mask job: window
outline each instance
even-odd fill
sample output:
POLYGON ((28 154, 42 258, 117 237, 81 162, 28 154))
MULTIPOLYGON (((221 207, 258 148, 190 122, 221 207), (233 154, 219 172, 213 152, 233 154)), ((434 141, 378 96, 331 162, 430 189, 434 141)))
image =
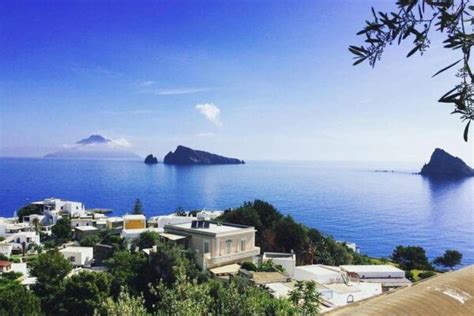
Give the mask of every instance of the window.
POLYGON ((233 240, 227 240, 226 243, 226 254, 230 254, 231 253, 232 241, 233 240))
POLYGON ((246 242, 245 240, 241 240, 240 243, 240 249, 241 251, 245 251, 246 242))
POLYGON ((353 303, 354 302, 354 298, 353 295, 349 295, 347 298, 347 303, 353 303))
POLYGON ((204 250, 204 253, 209 253, 210 251, 210 245, 209 241, 204 241, 204 248, 203 246, 204 250))
POLYGON ((75 262, 75 257, 74 256, 70 256, 69 259, 71 262, 75 262))

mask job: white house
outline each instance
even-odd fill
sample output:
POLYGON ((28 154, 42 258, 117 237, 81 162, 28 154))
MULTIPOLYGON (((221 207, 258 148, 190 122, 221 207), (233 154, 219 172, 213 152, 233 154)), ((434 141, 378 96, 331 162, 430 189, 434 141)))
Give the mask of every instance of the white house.
POLYGON ((339 268, 337 267, 314 264, 313 265, 299 266, 295 267, 294 272, 294 279, 300 281, 315 281, 321 284, 341 283, 345 282, 339 268))
POLYGON ((172 236, 186 236, 185 245, 196 253, 197 262, 204 270, 217 267, 249 261, 254 263, 256 256, 260 255, 260 248, 255 246, 255 228, 248 226, 195 220, 190 223, 186 223, 171 225, 165 225, 164 230, 166 235, 172 236))
POLYGON ((411 282, 405 277, 405 272, 402 270, 392 265, 340 265, 341 270, 352 279, 356 279, 365 282, 377 283, 381 283, 385 291, 391 288, 403 287, 404 286, 410 286, 411 282))
POLYGON ((0 242, 0 254, 6 256, 6 257, 10 257, 12 252, 13 246, 11 243, 5 242, 0 242))
POLYGON ((41 205, 43 208, 43 215, 45 215, 45 222, 48 224, 55 224, 62 214, 67 214, 71 217, 82 217, 86 215, 85 205, 80 202, 62 200, 57 198, 49 198, 42 201, 33 202, 32 204, 37 205, 41 205))
POLYGON ((294 276, 294 272, 296 265, 296 255, 293 253, 285 253, 269 252, 265 252, 262 258, 262 262, 265 262, 270 260, 275 264, 281 265, 289 276, 292 277, 294 276))
POLYGON ((93 257, 93 247, 84 247, 70 246, 65 248, 60 250, 60 251, 65 258, 71 262, 73 266, 88 266, 92 263, 93 257))
POLYGON ((35 232, 31 226, 27 223, 17 223, 11 219, 0 218, 0 236, 6 239, 1 243, 10 243, 14 249, 21 250, 23 249, 23 245, 27 248, 32 244, 40 245, 40 235, 35 232))

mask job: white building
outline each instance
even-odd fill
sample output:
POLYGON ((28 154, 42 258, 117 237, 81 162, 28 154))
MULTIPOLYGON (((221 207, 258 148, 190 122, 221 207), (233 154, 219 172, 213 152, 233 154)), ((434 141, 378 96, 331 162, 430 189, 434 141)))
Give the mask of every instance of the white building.
POLYGON ((344 279, 339 268, 338 267, 328 266, 315 264, 313 265, 299 266, 295 267, 294 272, 294 279, 300 281, 315 281, 321 284, 342 283, 344 282, 344 279))
POLYGON ((56 198, 49 198, 42 201, 33 202, 32 204, 37 205, 41 205, 43 208, 43 215, 45 215, 45 222, 48 224, 56 224, 56 221, 60 218, 62 214, 66 214, 70 217, 82 217, 86 215, 85 206, 81 202, 67 201, 56 198))
MULTIPOLYGON (((13 250, 23 250, 23 245, 26 249, 32 244, 40 245, 40 235, 35 232, 31 226, 27 223, 18 223, 12 219, 0 218, 0 237, 6 238, 1 244, 11 244, 13 250)), ((7 250, 7 248, 4 249, 7 250)))
POLYGON ((402 270, 392 265, 340 265, 341 270, 352 279, 359 280, 363 282, 381 283, 385 291, 386 290, 392 288, 400 287, 405 286, 410 286, 411 282, 405 277, 405 271, 402 270))
POLYGON ((293 253, 285 253, 269 252, 265 252, 262 258, 262 262, 265 262, 271 260, 274 264, 281 265, 289 276, 292 277, 294 276, 294 272, 296 265, 296 255, 293 253))
POLYGON ((6 256, 6 257, 10 257, 12 252, 13 246, 13 244, 12 243, 4 242, 0 242, 0 254, 6 256))
POLYGON ((163 229, 166 225, 172 225, 185 223, 189 223, 197 219, 196 217, 188 216, 178 216, 174 214, 170 214, 172 215, 164 215, 151 217, 148 222, 150 226, 151 225, 155 227, 163 229))
POLYGON ((73 266, 88 266, 92 263, 93 259, 93 247, 84 247, 70 246, 65 248, 60 250, 60 251, 65 258, 71 262, 73 266))
POLYGON ((195 252, 197 262, 204 270, 217 267, 249 261, 254 263, 256 256, 260 255, 260 248, 255 246, 255 228, 249 226, 221 223, 206 221, 194 221, 187 223, 164 226, 165 234, 171 237, 177 237, 182 236, 186 237, 184 244, 195 252))

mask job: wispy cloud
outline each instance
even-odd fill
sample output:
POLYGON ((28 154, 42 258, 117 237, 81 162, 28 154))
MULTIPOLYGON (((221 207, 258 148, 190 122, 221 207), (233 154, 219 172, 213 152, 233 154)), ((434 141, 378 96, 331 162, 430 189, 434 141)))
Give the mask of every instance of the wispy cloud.
POLYGON ((175 95, 182 95, 191 94, 208 91, 210 89, 208 88, 194 88, 190 87, 192 88, 184 88, 164 89, 157 89, 152 92, 153 94, 162 96, 175 95))
POLYGON ((144 87, 148 87, 152 86, 157 82, 150 80, 146 81, 143 81, 139 83, 139 86, 144 87))
POLYGON ((204 132, 202 133, 198 133, 194 136, 199 137, 205 138, 214 137, 215 135, 215 133, 211 132, 204 132))
POLYGON ((105 114, 108 115, 144 115, 149 114, 156 113, 156 111, 148 110, 142 110, 139 109, 135 110, 125 110, 121 111, 107 110, 101 112, 105 114))
POLYGON ((217 126, 222 126, 222 123, 220 119, 220 110, 218 107, 211 103, 205 103, 203 104, 197 104, 195 107, 204 117, 217 126))
POLYGON ((116 78, 118 77, 122 77, 123 75, 121 72, 113 71, 104 67, 99 65, 97 66, 87 66, 73 65, 71 68, 72 71, 76 73, 80 73, 96 75, 110 77, 116 78))

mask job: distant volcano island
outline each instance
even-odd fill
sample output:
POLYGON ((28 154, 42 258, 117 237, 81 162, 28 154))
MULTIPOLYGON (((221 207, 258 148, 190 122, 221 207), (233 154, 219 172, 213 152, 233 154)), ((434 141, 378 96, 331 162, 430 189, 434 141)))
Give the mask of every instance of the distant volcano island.
POLYGON ((227 164, 244 164, 244 161, 236 158, 230 158, 207 152, 199 150, 195 150, 184 146, 179 145, 174 152, 169 152, 164 158, 164 164, 181 165, 204 165, 227 164))
POLYGON ((83 139, 82 139, 71 145, 64 145, 64 148, 58 151, 45 155, 44 158, 71 159, 96 159, 105 160, 109 159, 132 160, 136 160, 141 159, 141 157, 130 151, 122 144, 113 140, 104 137, 100 135, 92 135, 83 139))

